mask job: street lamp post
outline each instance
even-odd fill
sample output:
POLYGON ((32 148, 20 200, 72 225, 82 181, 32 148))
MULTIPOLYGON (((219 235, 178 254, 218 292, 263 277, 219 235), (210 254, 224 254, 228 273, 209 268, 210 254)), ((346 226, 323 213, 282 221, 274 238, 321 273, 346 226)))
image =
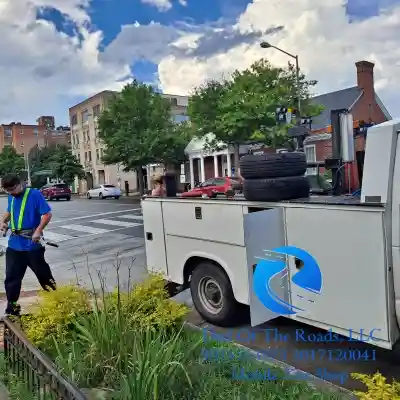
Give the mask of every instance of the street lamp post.
POLYGON ((294 55, 285 51, 285 50, 279 48, 267 42, 260 42, 260 47, 265 49, 269 48, 273 48, 281 52, 294 59, 295 60, 296 76, 297 101, 298 105, 298 120, 301 120, 301 109, 300 88, 299 66, 299 64, 298 55, 294 55))
POLYGON ((21 144, 21 146, 24 150, 24 156, 25 166, 27 173, 27 182, 28 186, 31 186, 31 175, 29 161, 29 156, 23 144, 21 144))

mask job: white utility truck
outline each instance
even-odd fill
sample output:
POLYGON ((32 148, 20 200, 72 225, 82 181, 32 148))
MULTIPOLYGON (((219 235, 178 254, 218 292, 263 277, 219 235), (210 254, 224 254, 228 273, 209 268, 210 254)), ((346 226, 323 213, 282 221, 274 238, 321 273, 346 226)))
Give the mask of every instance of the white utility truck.
POLYGON ((244 305, 249 305, 252 325, 256 326, 278 315, 265 308, 255 294, 253 288, 253 268, 268 250, 289 245, 303 249, 312 255, 319 265, 323 279, 321 295, 311 294, 293 284, 292 278, 301 269, 294 257, 288 256, 285 284, 279 285, 277 296, 304 310, 288 317, 313 326, 356 339, 365 340, 360 332, 369 335, 373 331, 373 344, 390 350, 399 337, 400 305, 400 119, 374 126, 368 130, 362 187, 360 200, 349 196, 311 196, 307 198, 273 203, 248 201, 243 199, 146 198, 142 200, 148 271, 164 273, 169 281, 190 288, 195 307, 206 320, 217 325, 234 324, 237 314, 244 305))

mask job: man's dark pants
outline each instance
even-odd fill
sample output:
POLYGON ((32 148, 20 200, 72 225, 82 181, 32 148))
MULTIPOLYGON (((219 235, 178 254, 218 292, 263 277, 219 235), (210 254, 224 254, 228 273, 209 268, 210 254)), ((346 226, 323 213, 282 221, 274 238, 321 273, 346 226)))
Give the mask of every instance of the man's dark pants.
POLYGON ((6 313, 13 313, 19 310, 15 310, 15 306, 20 296, 22 281, 26 272, 27 267, 29 266, 36 276, 43 289, 48 291, 49 289, 56 290, 56 285, 49 266, 44 257, 45 249, 44 247, 30 251, 18 251, 8 247, 6 250, 6 266, 5 289, 8 303, 6 313))

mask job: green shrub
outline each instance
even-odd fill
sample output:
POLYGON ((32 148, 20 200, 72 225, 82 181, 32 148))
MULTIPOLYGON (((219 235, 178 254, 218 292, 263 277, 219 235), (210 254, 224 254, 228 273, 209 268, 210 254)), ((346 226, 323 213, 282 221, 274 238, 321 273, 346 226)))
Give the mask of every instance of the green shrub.
POLYGON ((177 303, 169 298, 168 293, 165 287, 165 281, 162 275, 156 274, 152 275, 142 283, 136 284, 129 293, 122 293, 117 290, 110 295, 111 299, 109 304, 113 312, 120 312, 135 326, 145 329, 149 328, 154 329, 180 327, 189 310, 184 304, 177 303))
POLYGON ((90 297, 88 293, 82 288, 70 285, 58 287, 56 291, 47 292, 43 290, 39 292, 39 300, 37 304, 31 306, 29 310, 30 314, 22 319, 22 327, 24 332, 31 341, 37 346, 42 348, 46 348, 48 344, 52 344, 52 336, 60 340, 68 336, 71 325, 75 320, 77 316, 87 313, 91 310, 90 297))
POLYGON ((373 375, 362 374, 354 373, 350 376, 355 379, 360 381, 366 385, 367 392, 360 392, 358 391, 354 393, 362 400, 400 400, 400 383, 395 381, 390 384, 388 384, 385 377, 378 372, 373 375))

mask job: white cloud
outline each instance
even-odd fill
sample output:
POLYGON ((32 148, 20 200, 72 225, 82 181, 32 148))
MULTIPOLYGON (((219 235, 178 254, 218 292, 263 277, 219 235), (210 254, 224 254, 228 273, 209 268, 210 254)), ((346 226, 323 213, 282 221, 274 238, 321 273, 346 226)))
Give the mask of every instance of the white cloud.
POLYGON ((172 4, 171 1, 167 0, 142 0, 140 1, 144 4, 148 4, 152 6, 155 6, 159 11, 164 12, 169 10, 172 8, 172 4))
POLYGON ((89 0, 0 0, 0 52, 2 56, 0 62, 0 123, 15 121, 31 123, 40 115, 54 114, 60 118, 59 123, 67 123, 68 107, 73 105, 67 101, 74 96, 89 96, 99 90, 120 88, 123 84, 117 81, 129 76, 130 72, 128 66, 109 61, 99 61, 99 46, 103 34, 99 31, 88 31, 90 19, 85 8, 89 6, 89 0), (51 7, 58 10, 76 26, 76 36, 69 36, 56 30, 54 25, 44 20, 36 20, 37 11, 44 7, 51 7))
MULTIPOLYGON (((356 81, 355 62, 363 59, 376 62, 375 73, 376 86, 380 96, 393 115, 400 104, 398 97, 400 90, 400 48, 397 41, 400 36, 400 6, 381 11, 380 15, 368 19, 350 23, 346 14, 345 2, 341 0, 254 0, 238 19, 236 26, 243 34, 264 30, 272 23, 277 26, 282 25, 286 29, 264 38, 275 45, 293 54, 298 54, 301 68, 307 73, 308 77, 319 81, 317 89, 319 93, 354 85, 356 81)), ((166 56, 159 64, 159 78, 163 90, 169 93, 188 94, 193 87, 200 84, 208 78, 217 78, 234 70, 248 67, 251 63, 262 57, 268 58, 275 65, 284 65, 289 61, 288 57, 273 49, 260 49, 258 40, 254 40, 253 44, 241 43, 227 51, 216 53, 203 58, 174 55, 166 56)), ((193 37, 189 42, 193 45, 197 39, 193 37)))

